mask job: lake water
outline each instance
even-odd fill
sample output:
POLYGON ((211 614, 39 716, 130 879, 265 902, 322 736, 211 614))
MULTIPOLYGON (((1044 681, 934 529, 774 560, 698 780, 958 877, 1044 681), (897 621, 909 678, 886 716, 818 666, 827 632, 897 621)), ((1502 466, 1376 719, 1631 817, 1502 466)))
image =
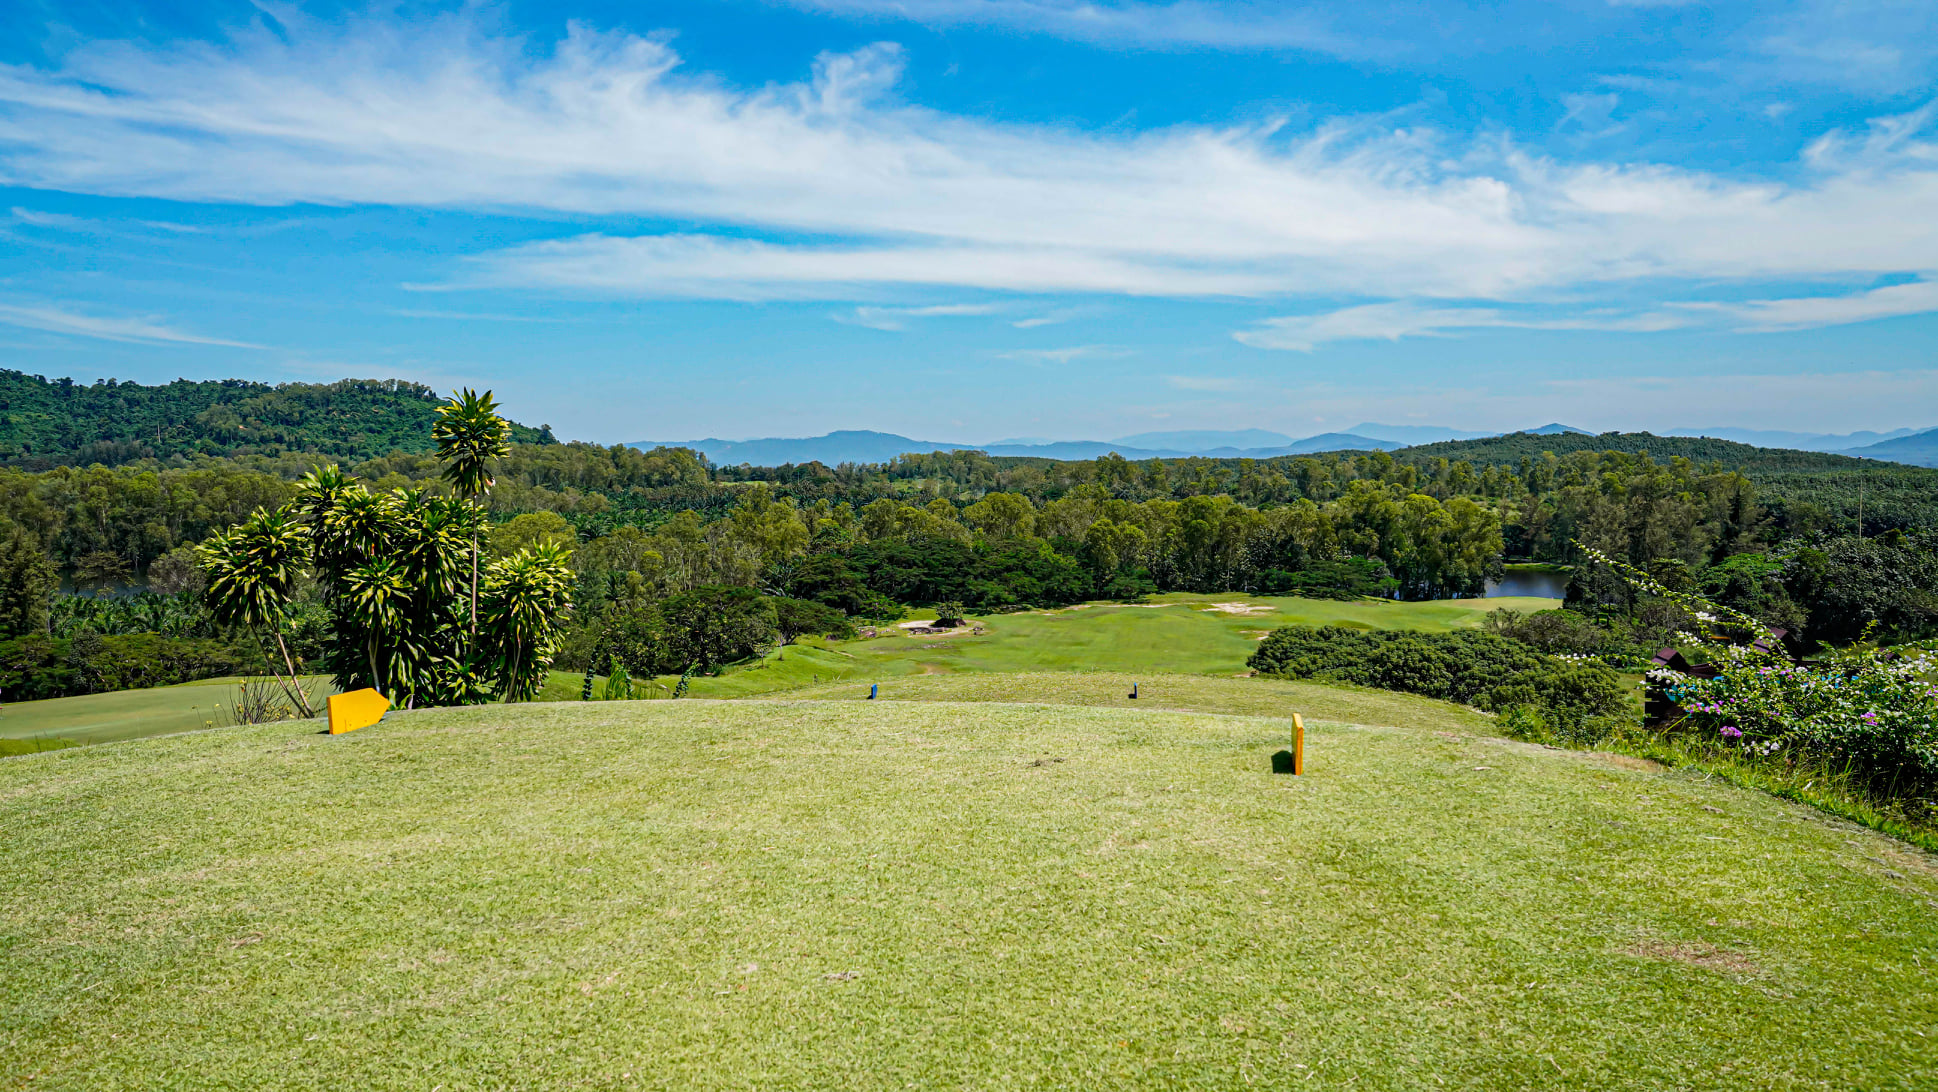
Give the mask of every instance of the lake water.
POLYGON ((1487 582, 1485 594, 1487 598, 1528 596, 1550 598, 1559 600, 1564 598, 1571 573, 1563 572, 1539 571, 1518 571, 1510 569, 1501 580, 1487 582))

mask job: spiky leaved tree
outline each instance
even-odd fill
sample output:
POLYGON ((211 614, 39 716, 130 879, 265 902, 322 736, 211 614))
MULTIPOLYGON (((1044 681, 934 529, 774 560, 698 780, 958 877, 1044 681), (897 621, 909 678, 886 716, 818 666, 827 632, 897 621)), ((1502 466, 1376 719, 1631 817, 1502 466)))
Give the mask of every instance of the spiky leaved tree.
POLYGON ((573 574, 564 551, 554 543, 544 543, 494 563, 487 574, 481 608, 477 654, 483 673, 508 702, 532 700, 536 696, 557 650, 560 620, 569 613, 573 574))
POLYGON ((420 489, 376 493, 327 466, 304 479, 289 507, 309 526, 316 576, 332 621, 331 665, 344 685, 370 684, 403 706, 463 703, 482 699, 471 680, 472 641, 465 623, 462 575, 467 543, 478 527, 478 507, 462 499, 430 496, 420 489))
POLYGON ((272 635, 287 675, 270 667, 289 698, 305 719, 314 715, 282 631, 297 584, 309 559, 308 538, 305 527, 280 509, 273 512, 258 508, 245 522, 213 537, 197 549, 208 582, 206 598, 218 623, 249 629, 260 639, 272 635))
MULTIPOLYGON (((480 395, 465 387, 440 408, 432 433, 439 457, 446 462, 441 476, 454 487, 458 495, 475 506, 496 482, 491 476, 491 461, 509 455, 510 424, 496 412, 498 407, 489 390, 480 395)), ((474 637, 478 630, 480 549, 478 528, 473 528, 471 548, 470 628, 474 637)))
POLYGON ((340 634, 359 645, 367 666, 369 685, 387 695, 396 695, 395 683, 409 672, 403 660, 405 606, 412 592, 402 566, 391 558, 376 558, 343 573, 338 599, 342 609, 338 615, 340 634))

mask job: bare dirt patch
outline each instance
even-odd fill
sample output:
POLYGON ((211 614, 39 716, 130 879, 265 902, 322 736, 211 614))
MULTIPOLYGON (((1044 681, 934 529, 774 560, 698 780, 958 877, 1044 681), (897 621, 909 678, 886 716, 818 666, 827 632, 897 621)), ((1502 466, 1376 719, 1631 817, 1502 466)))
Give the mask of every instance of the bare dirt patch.
POLYGON ((1760 974, 1760 968, 1744 954, 1697 941, 1671 942, 1645 940, 1629 950, 1629 954, 1653 959, 1677 962, 1725 973, 1744 975, 1760 974))

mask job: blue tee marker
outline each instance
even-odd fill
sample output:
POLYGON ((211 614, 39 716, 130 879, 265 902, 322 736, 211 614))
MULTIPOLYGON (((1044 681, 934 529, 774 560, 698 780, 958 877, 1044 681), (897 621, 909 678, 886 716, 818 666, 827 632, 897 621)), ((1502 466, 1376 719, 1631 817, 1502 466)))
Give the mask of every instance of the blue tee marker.
POLYGON ((878 684, 871 684, 869 700, 874 700, 877 698, 878 690, 878 684))

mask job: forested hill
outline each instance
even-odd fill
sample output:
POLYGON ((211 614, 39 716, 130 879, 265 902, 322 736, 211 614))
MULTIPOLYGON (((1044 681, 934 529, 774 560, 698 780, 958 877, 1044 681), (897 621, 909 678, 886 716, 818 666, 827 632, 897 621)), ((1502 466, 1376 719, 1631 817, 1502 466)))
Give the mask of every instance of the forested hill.
POLYGON ((1588 434, 1583 433, 1537 434, 1522 432, 1500 436, 1417 445, 1401 449, 1395 456, 1408 461, 1437 458, 1467 462, 1475 466, 1512 466, 1526 459, 1538 459, 1547 452, 1561 457, 1574 452, 1618 452, 1648 455, 1658 460, 1681 456, 1698 463, 1713 463, 1748 472, 1763 470, 1837 470, 1879 466, 1877 461, 1836 454, 1756 446, 1717 438, 1658 436, 1647 432, 1588 434))
MULTIPOLYGON (((0 369, 0 463, 32 470, 65 465, 120 465, 148 458, 316 453, 349 463, 399 452, 419 453, 431 450, 430 429, 442 397, 430 387, 401 380, 345 380, 328 384, 289 383, 276 385, 238 380, 178 381, 154 387, 108 379, 90 385, 0 369)), ((525 443, 553 443, 550 429, 513 424, 513 439, 525 443)))

